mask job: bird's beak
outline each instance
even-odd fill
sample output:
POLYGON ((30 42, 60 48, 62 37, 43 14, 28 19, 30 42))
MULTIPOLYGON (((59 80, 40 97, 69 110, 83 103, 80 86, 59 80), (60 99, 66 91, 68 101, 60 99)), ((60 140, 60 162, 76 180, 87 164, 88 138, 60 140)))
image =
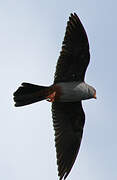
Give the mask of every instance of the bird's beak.
POLYGON ((95 91, 94 98, 97 99, 96 94, 96 93, 95 91))

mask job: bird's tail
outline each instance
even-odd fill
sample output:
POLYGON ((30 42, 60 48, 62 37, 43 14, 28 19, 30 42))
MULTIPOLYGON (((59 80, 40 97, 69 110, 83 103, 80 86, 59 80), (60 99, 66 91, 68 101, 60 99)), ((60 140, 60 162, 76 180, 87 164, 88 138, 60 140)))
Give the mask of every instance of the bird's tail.
POLYGON ((52 89, 52 88, 50 85, 49 87, 41 86, 36 85, 28 83, 22 83, 21 85, 16 91, 13 95, 14 95, 15 106, 17 107, 22 106, 28 105, 48 98, 46 97, 51 93, 52 89))

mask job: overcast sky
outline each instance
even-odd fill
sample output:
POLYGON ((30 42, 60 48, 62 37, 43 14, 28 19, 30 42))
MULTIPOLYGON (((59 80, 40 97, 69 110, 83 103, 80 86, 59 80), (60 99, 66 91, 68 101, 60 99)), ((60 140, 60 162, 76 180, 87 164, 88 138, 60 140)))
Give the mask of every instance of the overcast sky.
POLYGON ((79 154, 70 174, 67 180, 111 180, 117 180, 117 107, 116 103, 117 99, 117 16, 117 4, 116 0, 106 1, 108 0, 58 0, 53 0, 49 1, 45 0, 0 0, 0 76, 1 85, 0 92, 0 107, 1 111, 0 124, 0 179, 3 180, 52 180, 58 179, 57 174, 56 157, 54 143, 54 134, 51 115, 51 104, 45 101, 25 107, 15 108, 12 98, 12 94, 22 82, 26 82, 44 85, 52 84, 56 64, 59 54, 66 27, 66 23, 71 12, 76 12, 80 18, 85 28, 88 35, 90 45, 91 59, 86 75, 86 81, 97 89, 97 100, 83 101, 84 110, 86 114, 86 121, 84 130, 84 134, 79 154))

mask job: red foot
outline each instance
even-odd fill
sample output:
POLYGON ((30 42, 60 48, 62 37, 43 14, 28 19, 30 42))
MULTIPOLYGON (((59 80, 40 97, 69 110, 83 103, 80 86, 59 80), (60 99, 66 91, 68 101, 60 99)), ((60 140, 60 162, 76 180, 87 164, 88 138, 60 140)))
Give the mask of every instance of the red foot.
POLYGON ((50 102, 54 102, 56 93, 55 90, 53 93, 48 96, 47 97, 47 101, 50 102))

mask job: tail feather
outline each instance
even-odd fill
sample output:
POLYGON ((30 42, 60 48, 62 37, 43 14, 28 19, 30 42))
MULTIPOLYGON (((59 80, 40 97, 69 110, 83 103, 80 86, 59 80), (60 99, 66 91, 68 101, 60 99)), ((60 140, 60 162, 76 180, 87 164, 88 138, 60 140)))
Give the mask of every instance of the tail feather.
POLYGON ((22 106, 30 104, 46 99, 46 98, 48 95, 50 87, 40 86, 28 83, 22 83, 21 85, 14 94, 14 99, 16 108, 17 107, 22 106))

